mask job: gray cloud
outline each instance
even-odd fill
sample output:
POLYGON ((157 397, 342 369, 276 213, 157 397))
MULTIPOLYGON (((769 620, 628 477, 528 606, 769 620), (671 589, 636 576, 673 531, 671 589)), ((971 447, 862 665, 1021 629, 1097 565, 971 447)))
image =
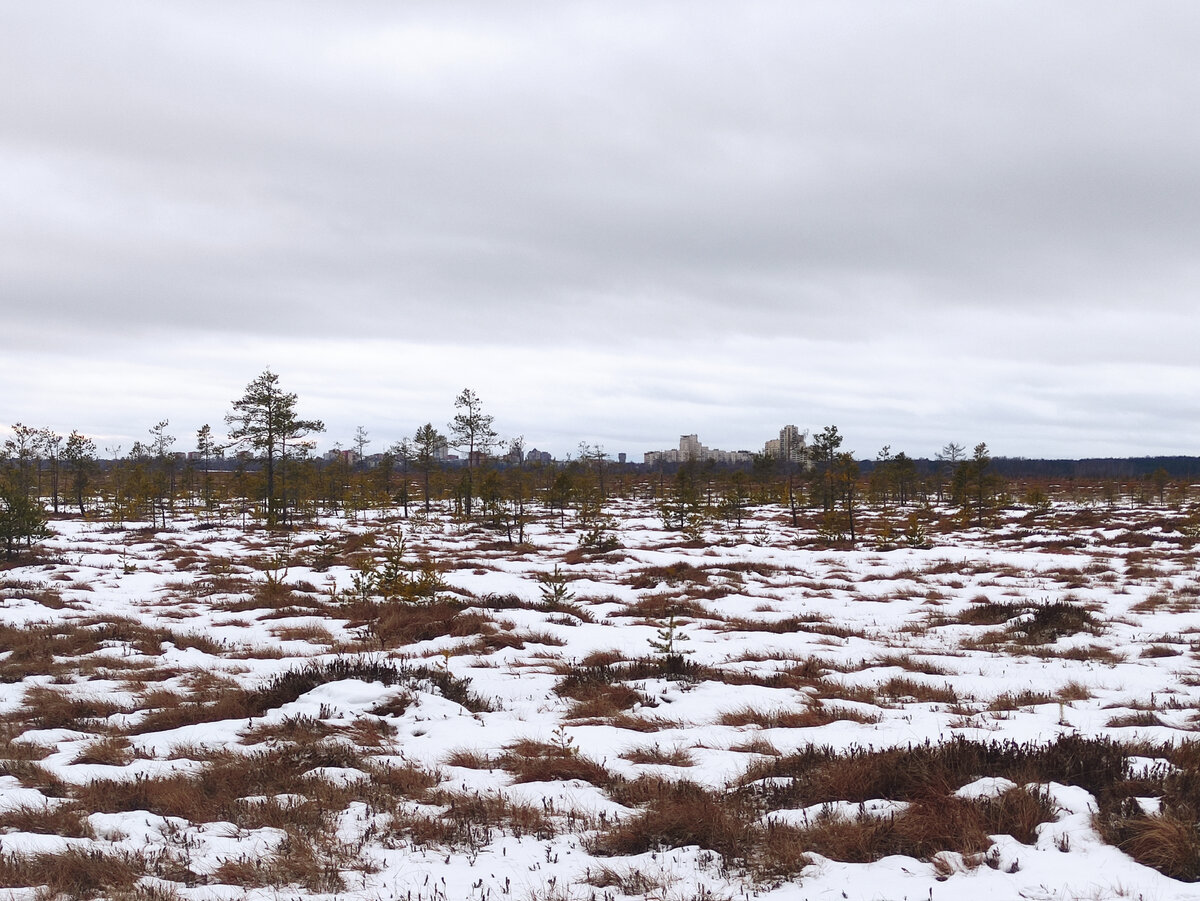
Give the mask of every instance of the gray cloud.
MULTIPOLYGON (((197 347, 196 379, 243 384, 277 337, 305 350, 296 374, 326 383, 320 360, 343 359, 345 340, 391 340, 394 362, 430 341, 448 349, 423 399, 473 374, 463 359, 494 360, 530 392, 530 408, 555 410, 562 372, 541 373, 537 360, 560 347, 584 356, 590 379, 605 386, 583 402, 565 402, 559 429, 650 443, 665 407, 685 414, 671 430, 703 429, 706 415, 734 443, 759 420, 854 421, 874 443, 887 424, 930 446, 961 417, 975 431, 1014 435, 1013 453, 1090 453, 1092 447, 1194 449, 1194 308, 1200 277, 1200 12, 1188 4, 107 4, 104 7, 50 2, 0 12, 0 308, 27 371, 61 367, 67 346, 80 396, 88 368, 117 371, 115 348, 197 347), (1127 402, 1157 439, 1105 431, 1111 409, 1127 402), (1002 405, 952 399, 986 373, 1002 405)), ((28 419, 72 401, 41 387, 56 380, 33 377, 27 385, 28 419)), ((375 386, 346 384, 344 404, 356 394, 388 404, 375 386)))

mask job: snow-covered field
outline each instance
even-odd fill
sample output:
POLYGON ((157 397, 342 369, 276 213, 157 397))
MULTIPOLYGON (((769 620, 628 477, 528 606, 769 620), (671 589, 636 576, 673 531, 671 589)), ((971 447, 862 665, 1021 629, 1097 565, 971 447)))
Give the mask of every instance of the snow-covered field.
POLYGON ((625 500, 610 507, 621 548, 596 555, 579 550, 579 531, 540 519, 515 548, 481 525, 440 518, 345 523, 288 535, 179 520, 166 530, 59 519, 36 561, 0 572, 0 886, 14 899, 66 894, 112 898, 593 899, 1007 899, 1200 898, 1189 863, 1200 860, 1200 779, 1190 741, 1197 722, 1198 558, 1160 509, 1058 508, 1029 521, 1019 512, 993 531, 931 533, 927 547, 825 549, 777 509, 761 508, 740 529, 713 526, 701 543, 664 529, 652 507, 625 500))

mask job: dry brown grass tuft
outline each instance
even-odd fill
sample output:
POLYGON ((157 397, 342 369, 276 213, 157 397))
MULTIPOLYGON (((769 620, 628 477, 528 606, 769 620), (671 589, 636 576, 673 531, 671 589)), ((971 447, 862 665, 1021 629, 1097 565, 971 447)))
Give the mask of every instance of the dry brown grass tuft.
POLYGON ((367 771, 370 775, 370 795, 385 795, 391 798, 402 798, 414 800, 423 800, 431 789, 437 786, 442 778, 440 774, 415 764, 374 764, 368 767, 367 771))
POLYGON ((568 718, 606 718, 616 716, 640 703, 649 706, 649 699, 629 686, 623 684, 600 681, 577 680, 563 683, 556 689, 557 693, 574 701, 567 714, 568 718))
POLYGON ((1161 645, 1152 645, 1143 649, 1140 655, 1143 658, 1155 659, 1172 657, 1182 655, 1181 649, 1159 644, 1161 645))
POLYGON ((284 741, 300 743, 308 743, 319 741, 334 732, 334 728, 311 716, 296 715, 287 717, 276 723, 257 723, 241 732, 241 740, 243 744, 252 745, 272 741, 284 741))
POLYGON ((761 735, 753 735, 749 739, 730 746, 730 750, 735 752, 755 754, 765 756, 778 757, 783 753, 773 744, 761 735))
POLYGON ((632 763, 651 765, 662 765, 680 767, 690 767, 695 765, 695 759, 688 749, 677 747, 665 748, 657 744, 629 749, 621 753, 620 757, 632 763))
POLYGON ((749 706, 721 714, 717 721, 719 725, 740 727, 753 725, 764 729, 821 727, 837 721, 849 721, 861 723, 877 723, 881 719, 878 714, 868 713, 839 706, 816 703, 799 710, 775 710, 765 711, 749 706))
POLYGON ((657 716, 639 716, 624 713, 613 717, 608 721, 610 725, 616 728, 642 733, 651 733, 680 727, 679 721, 657 716))
POLYGON ((349 846, 327 841, 317 843, 289 834, 269 856, 261 858, 242 858, 226 861, 214 872, 214 878, 219 882, 247 887, 268 887, 279 888, 297 886, 314 893, 337 893, 346 889, 341 870, 349 869, 371 870, 368 866, 358 862, 349 846))
POLYGON ((1167 725, 1157 714, 1149 710, 1145 710, 1112 717, 1106 722, 1106 727, 1111 728, 1134 727, 1154 727, 1167 725))
POLYGON ((92 838, 94 834, 86 817, 88 812, 77 806, 69 803, 51 803, 44 806, 21 806, 0 811, 0 830, 40 834, 47 834, 78 838, 92 838))
POLYGON ((586 884, 598 888, 617 888, 622 895, 657 897, 663 896, 670 887, 671 880, 663 874, 652 876, 634 868, 620 869, 603 865, 593 870, 589 870, 584 880, 586 884))
POLYGON ((730 860, 746 857, 752 835, 752 808, 737 798, 717 793, 706 787, 687 782, 668 782, 660 780, 638 780, 616 796, 621 803, 646 803, 646 809, 637 816, 620 822, 594 837, 588 850, 600 855, 634 855, 662 849, 696 845, 715 852, 730 860))
POLYGON ((248 796, 269 796, 299 792, 314 801, 320 798, 322 811, 340 809, 352 799, 351 791, 304 775, 315 768, 326 767, 363 769, 367 766, 359 751, 343 743, 334 741, 299 745, 286 745, 261 752, 245 754, 234 751, 212 752, 206 766, 194 773, 177 773, 126 780, 96 780, 73 788, 73 795, 82 807, 103 813, 142 810, 164 816, 177 816, 196 822, 228 821, 249 828, 283 823, 263 821, 267 812, 288 821, 291 813, 299 813, 301 821, 309 819, 309 812, 288 805, 276 810, 269 804, 247 804, 241 800, 248 796))
POLYGON ((328 628, 319 623, 309 623, 309 624, 290 626, 282 626, 272 629, 272 634, 281 641, 304 641, 315 644, 328 646, 334 644, 335 640, 328 628))
POLYGON ((109 736, 100 739, 85 748, 71 761, 76 764, 95 764, 115 766, 125 766, 133 760, 134 754, 131 744, 126 738, 119 736, 109 736))
POLYGON ((1019 692, 1000 694, 987 704, 988 711, 1009 711, 1046 704, 1057 703, 1060 698, 1041 692, 1036 692, 1029 690, 1019 692))
POLYGON ((72 697, 68 692, 37 685, 26 688, 20 715, 23 720, 37 727, 46 729, 63 728, 83 730, 125 709, 122 704, 96 697, 72 697))
POLYGON ((130 892, 145 870, 145 864, 141 859, 127 854, 112 854, 99 851, 70 848, 58 853, 47 853, 23 856, 0 853, 0 885, 6 888, 43 887, 50 897, 65 897, 71 899, 86 899, 109 896, 115 892, 130 892))
POLYGON ((1096 816, 1096 826, 1106 841, 1118 847, 1139 862, 1175 879, 1190 882, 1200 881, 1200 834, 1196 827, 1197 816, 1193 810, 1168 811, 1156 816, 1143 815, 1131 801, 1118 813, 1096 816))
POLYGON ((497 794, 458 792, 433 792, 428 800, 444 808, 440 814, 415 813, 402 810, 393 811, 389 832, 392 836, 406 838, 416 847, 435 846, 453 848, 478 849, 492 842, 497 831, 504 830, 518 838, 528 835, 540 840, 552 838, 556 831, 551 819, 540 806, 514 803, 497 794))
POLYGON ((1081 701, 1090 699, 1093 695, 1091 689, 1086 685, 1075 680, 1071 680, 1064 684, 1056 693, 1056 698, 1064 702, 1081 701))
POLYGON ((484 615, 477 612, 463 612, 461 605, 455 602, 440 600, 429 604, 414 604, 394 603, 362 606, 348 611, 354 620, 360 623, 382 648, 401 647, 446 636, 457 637, 473 637, 479 635, 490 621, 484 615))
POLYGON ((547 743, 530 740, 520 740, 507 747, 498 762, 499 766, 514 776, 517 783, 563 781, 578 779, 601 787, 611 785, 616 778, 600 764, 582 755, 572 745, 547 743))
POLYGON ((990 847, 992 834, 1009 834, 1027 845, 1036 839, 1036 826, 1054 819, 1055 809, 1046 796, 1017 787, 993 799, 966 800, 934 791, 911 800, 905 810, 885 818, 864 814, 852 819, 831 813, 818 816, 809 826, 774 825, 767 827, 757 849, 756 870, 771 875, 786 875, 801 867, 805 854, 816 853, 836 860, 854 863, 869 863, 894 854, 928 860, 944 850, 977 856, 990 847))
POLYGON ((637 590, 653 589, 662 582, 671 585, 696 585, 708 583, 709 573, 705 570, 685 561, 680 561, 664 566, 655 566, 643 567, 625 579, 626 584, 637 590))

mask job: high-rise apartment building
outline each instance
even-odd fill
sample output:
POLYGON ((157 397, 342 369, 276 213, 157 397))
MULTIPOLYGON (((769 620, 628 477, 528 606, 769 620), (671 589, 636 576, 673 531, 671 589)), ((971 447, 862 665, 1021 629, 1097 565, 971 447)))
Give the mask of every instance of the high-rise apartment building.
POLYGON ((800 430, 794 425, 788 424, 780 430, 778 439, 770 439, 765 443, 764 454, 779 460, 795 463, 804 463, 807 458, 807 433, 800 430))

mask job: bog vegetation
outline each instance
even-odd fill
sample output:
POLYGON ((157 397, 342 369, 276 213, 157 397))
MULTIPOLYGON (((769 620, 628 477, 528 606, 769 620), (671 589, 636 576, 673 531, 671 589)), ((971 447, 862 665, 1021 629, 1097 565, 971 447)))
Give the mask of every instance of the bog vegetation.
POLYGON ((0 517, 0 887, 71 898, 281 897, 610 899, 751 897, 793 884, 812 894, 851 884, 842 864, 870 868, 897 854, 909 859, 904 895, 971 874, 1018 892, 1026 880, 1094 886, 1094 856, 1115 848, 1127 857, 1112 879, 1167 898, 1200 878, 1199 592, 1194 545, 1200 533, 1194 486, 1159 476, 1120 483, 1004 482, 982 443, 969 454, 954 444, 932 469, 886 450, 863 475, 832 427, 818 434, 807 461, 761 460, 739 471, 693 463, 650 471, 614 464, 596 447, 563 465, 506 463, 479 397, 464 390, 444 437, 431 423, 369 465, 311 455, 319 420, 299 418, 296 399, 267 371, 231 406, 228 437, 246 452, 218 462, 217 436, 203 427, 192 459, 177 458, 165 419, 129 454, 101 463, 88 438, 16 426, 5 448, 0 517), (461 465, 443 462, 447 442, 464 449, 461 465))

